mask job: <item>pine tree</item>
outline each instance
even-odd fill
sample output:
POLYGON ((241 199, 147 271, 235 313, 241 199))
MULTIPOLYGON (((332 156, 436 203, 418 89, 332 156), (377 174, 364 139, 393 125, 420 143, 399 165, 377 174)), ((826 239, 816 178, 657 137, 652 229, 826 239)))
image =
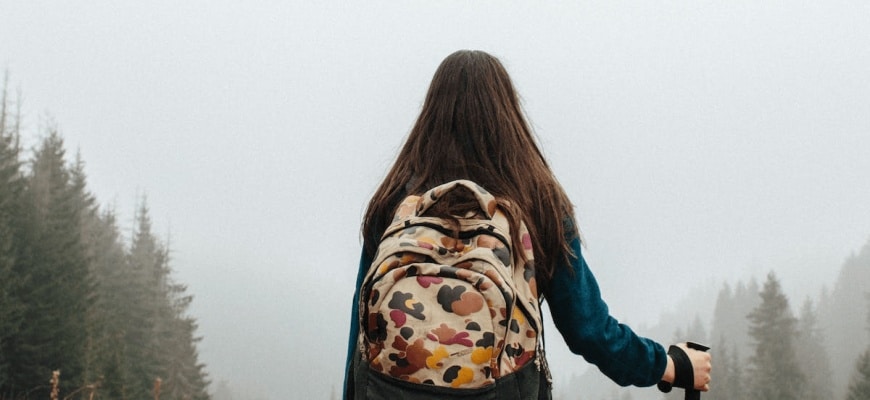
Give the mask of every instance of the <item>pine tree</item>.
POLYGON ((728 367, 727 373, 728 375, 728 379, 720 384, 724 387, 731 393, 730 400, 739 400, 748 399, 747 392, 743 358, 741 356, 738 349, 734 348, 726 355, 728 367))
POLYGON ((206 390, 208 383, 204 369, 205 365, 198 362, 198 353, 195 345, 202 339, 194 336, 197 325, 192 318, 179 317, 174 320, 173 335, 172 340, 166 344, 166 348, 175 350, 164 371, 164 375, 167 377, 165 389, 165 393, 170 394, 170 398, 181 398, 197 400, 205 400, 209 398, 206 390))
POLYGON ((774 400, 795 400, 800 399, 804 378, 797 363, 794 343, 796 336, 796 321, 790 310, 788 300, 781 290, 780 285, 772 271, 768 276, 760 295, 761 303, 749 314, 750 328, 749 334, 754 339, 755 353, 750 357, 751 367, 748 397, 753 399, 774 400))
POLYGON ((90 265, 91 273, 95 280, 95 300, 88 319, 88 343, 86 361, 85 381, 91 383, 100 382, 100 391, 106 398, 117 399, 127 399, 125 390, 129 385, 130 377, 123 361, 127 355, 123 339, 127 328, 124 324, 127 293, 129 289, 127 277, 129 268, 127 264, 126 253, 116 222, 114 212, 104 211, 92 220, 85 239, 90 256, 90 265))
POLYGON ((144 201, 137 214, 137 227, 130 252, 130 263, 139 280, 139 294, 144 308, 140 310, 141 321, 148 331, 148 343, 153 352, 140 356, 142 376, 159 377, 163 380, 161 392, 172 398, 207 399, 207 382, 203 364, 199 363, 196 344, 200 339, 195 336, 196 325, 195 320, 185 315, 193 296, 186 295, 186 286, 174 282, 171 277, 170 259, 168 250, 153 236, 147 207, 144 201))
POLYGON ((745 355, 753 353, 752 341, 749 332, 749 321, 747 317, 760 303, 758 283, 753 279, 746 283, 738 281, 733 290, 727 283, 720 289, 714 310, 712 328, 709 339, 714 345, 711 351, 714 356, 715 372, 711 391, 705 396, 714 399, 740 400, 746 398, 746 383, 744 379, 746 372, 744 367, 747 363, 745 355))
POLYGON ((17 123, 12 125, 7 95, 8 72, 5 77, 0 100, 0 399, 8 391, 12 364, 9 358, 12 351, 11 343, 22 323, 23 302, 17 295, 23 282, 16 273, 15 267, 19 254, 21 236, 18 228, 21 214, 23 183, 20 167, 17 123))
MULTIPOLYGON (((870 345, 861 356, 856 363, 854 372, 851 379, 846 396, 846 400, 863 400, 870 399, 870 345)), ((870 332, 870 307, 865 308, 867 315, 867 324, 868 332, 870 332)), ((869 303, 865 303, 870 305, 870 294, 864 294, 869 303)))
POLYGON ((100 271, 95 269, 97 260, 105 256, 109 250, 102 248, 97 242, 105 228, 99 216, 98 206, 95 197, 89 192, 81 154, 77 152, 75 161, 70 171, 70 191, 72 195, 73 207, 79 210, 79 232, 85 261, 88 269, 89 285, 89 302, 85 320, 86 344, 83 361, 82 384, 90 384, 100 380, 101 358, 98 348, 103 344, 103 338, 99 334, 103 324, 107 323, 100 309, 96 308, 96 303, 99 298, 98 288, 99 276, 100 271))
POLYGON ((92 293, 85 254, 81 241, 80 210, 75 200, 77 195, 72 188, 69 171, 65 164, 63 142, 56 130, 52 128, 35 154, 26 188, 26 200, 30 207, 25 211, 23 251, 15 267, 15 273, 24 280, 17 293, 25 305, 22 315, 26 322, 10 341, 15 350, 9 358, 15 368, 11 376, 11 390, 16 393, 29 392, 36 396, 47 395, 46 377, 51 377, 51 370, 60 369, 65 379, 61 379, 61 391, 67 393, 82 385, 84 351, 86 344, 86 319, 92 293))
MULTIPOLYGON (((167 290, 166 294, 170 305, 167 316, 170 333, 163 346, 167 351, 167 357, 168 361, 164 370, 164 374, 167 378, 165 382, 165 391, 175 398, 182 398, 196 400, 208 400, 208 394, 206 390, 209 382, 206 378, 205 365, 199 363, 196 345, 202 339, 195 334, 197 327, 196 320, 186 314, 194 296, 186 294, 187 286, 175 282, 168 273, 165 278, 167 290)), ((168 267, 170 259, 166 250, 167 273, 172 270, 168 267)))
POLYGON ((738 354, 750 354, 752 350, 751 341, 749 334, 749 325, 746 316, 759 304, 758 287, 755 280, 751 280, 748 285, 740 280, 733 291, 729 285, 725 284, 719 292, 714 310, 710 341, 725 340, 738 354))
POLYGON ((716 334, 722 337, 733 336, 726 333, 726 331, 733 323, 731 316, 734 305, 733 292, 730 285, 728 283, 724 283, 717 295, 717 299, 714 308, 712 326, 712 333, 716 334))
POLYGON ((831 292, 827 307, 819 311, 821 325, 825 328, 824 336, 827 341, 827 348, 831 360, 837 360, 831 365, 833 374, 831 384, 834 390, 834 398, 845 398, 845 388, 849 385, 849 378, 854 371, 854 367, 861 350, 870 346, 870 338, 865 332, 863 324, 857 322, 864 320, 865 293, 867 293, 867 282, 870 282, 870 241, 867 241, 857 254, 850 255, 843 264, 834 287, 831 292))
POLYGON ((863 400, 870 399, 870 348, 868 348, 858 360, 855 367, 856 368, 851 380, 847 393, 846 400, 863 400))
POLYGON ((750 334, 749 320, 745 317, 760 305, 762 298, 759 296, 761 289, 756 279, 752 278, 747 284, 739 283, 736 289, 734 298, 735 306, 734 324, 742 329, 735 333, 734 342, 737 352, 746 356, 752 355, 755 349, 753 339, 750 334))
POLYGON ((160 377, 163 351, 160 347, 160 342, 164 333, 161 318, 166 308, 166 298, 164 294, 164 278, 167 273, 165 261, 166 254, 151 232, 151 223, 147 207, 143 200, 136 214, 136 226, 128 256, 130 284, 129 299, 125 323, 126 329, 125 346, 128 351, 125 358, 125 366, 133 380, 127 394, 130 399, 146 398, 150 395, 154 379, 160 377))
POLYGON ((833 398, 833 392, 830 384, 832 374, 828 355, 824 345, 824 338, 818 325, 815 308, 811 299, 807 298, 802 306, 800 318, 798 322, 798 335, 795 343, 797 362, 802 367, 802 371, 807 380, 801 398, 805 400, 825 400, 833 398))
POLYGON ((742 371, 742 365, 738 351, 721 336, 719 340, 711 350, 715 366, 714 379, 711 384, 711 391, 704 396, 709 400, 744 400, 745 384, 742 371))

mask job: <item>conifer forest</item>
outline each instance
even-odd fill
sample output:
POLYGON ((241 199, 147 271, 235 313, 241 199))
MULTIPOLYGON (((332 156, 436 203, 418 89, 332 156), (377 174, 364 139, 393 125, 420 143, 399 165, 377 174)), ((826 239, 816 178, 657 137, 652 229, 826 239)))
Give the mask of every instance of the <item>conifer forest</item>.
POLYGON ((148 206, 143 198, 136 211, 134 227, 120 226, 111 208, 103 207, 88 190, 84 160, 69 155, 56 126, 49 126, 39 133, 40 141, 32 150, 22 148, 21 111, 4 84, 0 106, 0 400, 51 399, 207 399, 208 376, 197 354, 197 321, 187 313, 192 299, 184 284, 173 280, 170 245, 152 232, 148 206), (120 233, 133 231, 128 240, 120 233))

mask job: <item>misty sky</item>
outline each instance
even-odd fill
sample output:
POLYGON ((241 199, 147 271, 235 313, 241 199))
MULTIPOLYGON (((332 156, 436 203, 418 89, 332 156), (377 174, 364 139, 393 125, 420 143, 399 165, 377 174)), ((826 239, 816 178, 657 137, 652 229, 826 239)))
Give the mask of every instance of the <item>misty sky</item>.
MULTIPOLYGON (((70 161, 78 150, 85 162, 89 186, 101 204, 114 208, 128 238, 137 199, 146 194, 157 234, 171 241, 174 275, 196 297, 190 311, 199 321, 201 359, 215 382, 227 379, 236 391, 269 399, 286 398, 289 389, 300 398, 326 398, 341 379, 351 296, 360 247, 359 225, 364 207, 414 121, 434 69, 447 54, 462 48, 486 50, 502 60, 511 74, 546 156, 575 205, 588 245, 585 254, 615 317, 634 325, 651 324, 701 284, 759 277, 774 269, 793 305, 834 281, 841 262, 870 238, 870 5, 865 1, 669 1, 577 2, 542 5, 529 2, 365 2, 126 1, 0 1, 0 67, 8 70, 13 94, 20 89, 28 147, 34 144, 41 127, 55 120, 66 142, 70 161)), ((557 378, 587 368, 582 359, 565 357, 559 343, 550 339, 557 378)))

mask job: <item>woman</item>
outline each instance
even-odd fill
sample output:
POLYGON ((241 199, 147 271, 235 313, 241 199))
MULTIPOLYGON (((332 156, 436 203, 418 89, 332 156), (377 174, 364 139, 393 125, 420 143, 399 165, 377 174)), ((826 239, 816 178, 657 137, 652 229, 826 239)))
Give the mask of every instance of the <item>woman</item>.
MULTIPOLYGON (((681 344, 666 352, 663 346, 649 339, 637 336, 633 331, 610 316, 594 278, 581 254, 581 243, 571 203, 550 169, 538 147, 522 111, 518 96, 505 69, 496 58, 483 51, 463 51, 454 52, 444 60, 435 73, 420 114, 394 164, 369 203, 362 227, 364 243, 352 313, 345 392, 346 398, 354 395, 354 369, 366 367, 359 364, 357 347, 359 286, 375 255, 380 237, 391 222, 396 209, 406 196, 419 195, 439 185, 456 180, 470 180, 512 205, 510 223, 513 233, 523 221, 532 240, 537 291, 548 302, 554 322, 570 349, 598 367, 608 377, 620 385, 652 386, 663 381, 665 386, 689 387, 706 392, 710 378, 710 355, 681 344)), ((546 385, 539 397, 548 398, 550 394, 546 385)))

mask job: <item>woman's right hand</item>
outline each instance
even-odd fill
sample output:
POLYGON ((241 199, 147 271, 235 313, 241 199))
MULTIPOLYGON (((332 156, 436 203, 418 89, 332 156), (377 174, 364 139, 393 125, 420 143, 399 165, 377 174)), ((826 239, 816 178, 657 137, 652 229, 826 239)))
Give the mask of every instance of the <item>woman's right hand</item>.
POLYGON ((690 348, 686 343, 681 343, 676 345, 681 348, 686 354, 691 362, 693 371, 693 377, 694 389, 702 391, 708 391, 711 380, 712 362, 712 358, 710 353, 690 348))
POLYGON ((712 367, 710 354, 704 351, 691 348, 687 343, 672 345, 668 350, 667 365, 662 380, 666 384, 658 386, 662 391, 669 392, 672 387, 686 388, 691 384, 695 390, 704 391, 708 391, 711 380, 711 373, 712 367))

